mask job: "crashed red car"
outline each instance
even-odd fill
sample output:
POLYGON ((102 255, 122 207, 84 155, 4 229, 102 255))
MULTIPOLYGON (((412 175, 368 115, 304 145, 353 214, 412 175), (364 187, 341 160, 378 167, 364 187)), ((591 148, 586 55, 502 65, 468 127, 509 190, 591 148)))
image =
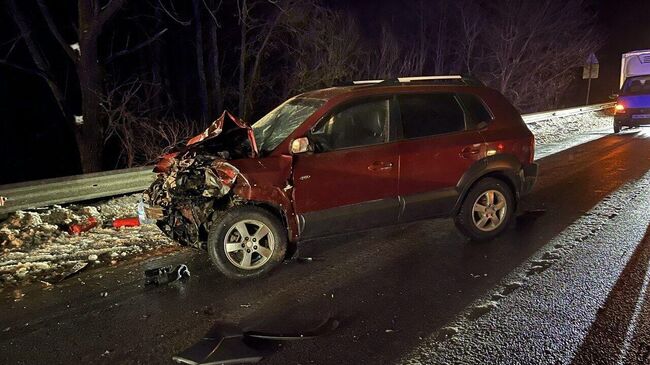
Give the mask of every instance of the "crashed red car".
POLYGON ((229 278, 244 278, 263 275, 280 263, 299 241, 336 234, 439 217, 454 217, 457 227, 470 238, 479 240, 493 238, 507 228, 520 196, 531 189, 537 174, 537 165, 533 163, 534 139, 515 108, 500 94, 467 77, 447 77, 413 78, 367 82, 309 92, 290 99, 251 126, 226 113, 202 134, 162 158, 155 169, 160 175, 145 194, 149 205, 147 213, 167 235, 183 244, 205 249, 218 269, 229 278))

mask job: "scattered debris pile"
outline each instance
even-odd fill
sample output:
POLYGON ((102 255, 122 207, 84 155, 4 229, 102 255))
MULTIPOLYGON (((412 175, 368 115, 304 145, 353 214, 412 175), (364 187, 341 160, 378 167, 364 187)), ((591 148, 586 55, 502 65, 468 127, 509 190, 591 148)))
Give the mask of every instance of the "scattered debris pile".
POLYGON ((17 285, 40 280, 48 282, 56 282, 66 277, 76 265, 84 264, 93 265, 103 265, 114 264, 126 257, 154 250, 164 246, 174 246, 173 242, 166 237, 155 225, 145 225, 134 227, 115 228, 112 223, 121 218, 137 215, 136 209, 140 198, 138 194, 114 199, 93 206, 56 206, 46 209, 30 211, 18 211, 0 223, 0 287, 17 285))

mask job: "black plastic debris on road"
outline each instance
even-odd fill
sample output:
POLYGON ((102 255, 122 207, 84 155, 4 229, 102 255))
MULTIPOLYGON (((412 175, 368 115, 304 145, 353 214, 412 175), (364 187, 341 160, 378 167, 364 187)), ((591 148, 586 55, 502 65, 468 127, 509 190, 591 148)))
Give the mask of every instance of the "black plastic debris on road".
POLYGON ((272 354, 277 348, 278 342, 310 339, 330 333, 339 326, 339 321, 330 318, 316 328, 302 332, 289 334, 285 333, 272 333, 260 331, 245 331, 233 325, 222 323, 218 323, 197 343, 172 358, 175 362, 184 364, 199 365, 255 363, 272 354))
POLYGON ((88 266, 88 262, 79 261, 72 268, 59 279, 59 281, 62 281, 67 279, 77 274, 88 266))
POLYGON ((151 269, 145 270, 145 285, 158 285, 167 284, 181 279, 190 277, 190 272, 188 268, 185 264, 180 264, 175 267, 171 266, 167 266, 151 269))

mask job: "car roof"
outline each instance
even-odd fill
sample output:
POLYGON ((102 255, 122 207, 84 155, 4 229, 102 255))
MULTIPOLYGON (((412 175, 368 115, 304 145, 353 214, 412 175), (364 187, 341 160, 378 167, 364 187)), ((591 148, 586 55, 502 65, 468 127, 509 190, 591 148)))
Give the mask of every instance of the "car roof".
POLYGON ((410 83, 412 84, 395 84, 381 85, 377 84, 371 85, 363 85, 341 86, 315 90, 306 92, 295 97, 302 98, 316 99, 325 101, 329 101, 333 99, 346 99, 358 96, 389 93, 401 91, 428 92, 426 91, 456 92, 460 90, 467 90, 480 88, 487 89, 483 86, 450 84, 410 83))

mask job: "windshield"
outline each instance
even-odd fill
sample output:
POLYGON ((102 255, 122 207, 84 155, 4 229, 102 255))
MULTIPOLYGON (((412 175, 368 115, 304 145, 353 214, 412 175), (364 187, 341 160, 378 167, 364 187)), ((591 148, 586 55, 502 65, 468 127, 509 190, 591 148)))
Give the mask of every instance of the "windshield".
POLYGON ((252 127, 259 151, 262 153, 272 151, 310 116, 319 108, 324 104, 324 100, 300 98, 301 99, 292 99, 284 103, 272 111, 255 123, 252 127))
POLYGON ((650 94, 650 75, 646 75, 644 76, 640 76, 628 78, 625 82, 623 89, 623 95, 633 95, 650 94))

